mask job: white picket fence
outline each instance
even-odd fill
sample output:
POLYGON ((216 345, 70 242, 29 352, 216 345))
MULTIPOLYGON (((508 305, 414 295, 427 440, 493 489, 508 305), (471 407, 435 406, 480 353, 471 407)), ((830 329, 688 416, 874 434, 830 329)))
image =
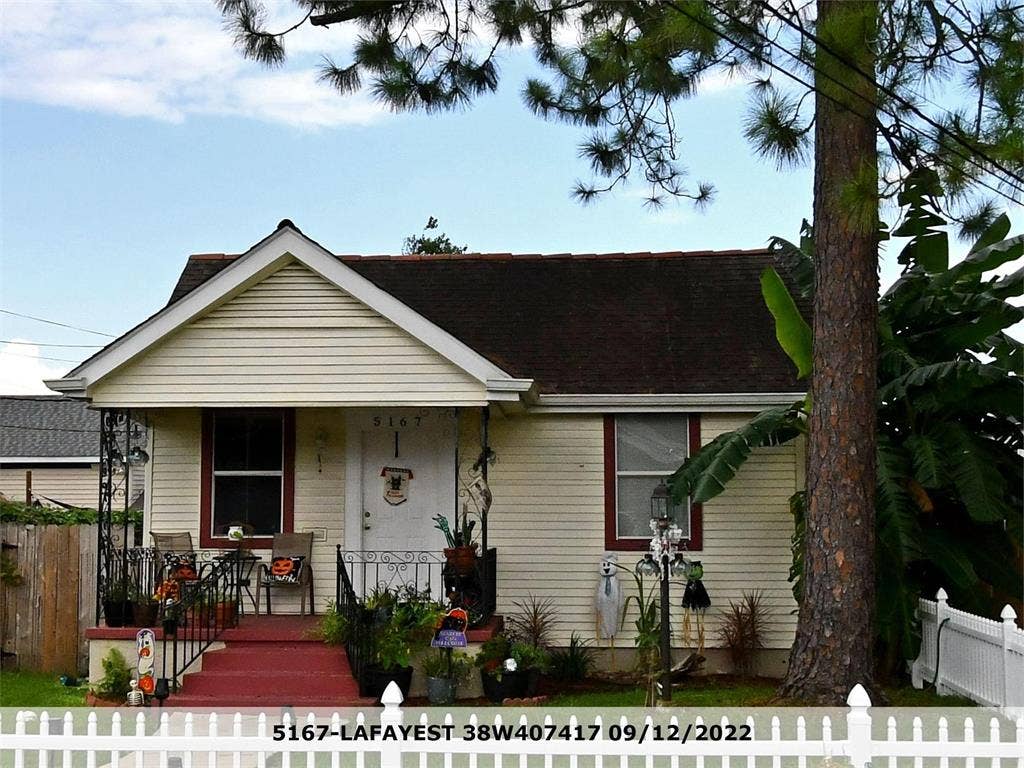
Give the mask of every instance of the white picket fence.
POLYGON ((920 652, 911 669, 914 687, 920 688, 933 682, 938 692, 959 694, 983 705, 1004 708, 1024 707, 1024 631, 1016 625, 1016 612, 1007 604, 1001 612, 1001 621, 991 620, 949 607, 947 593, 939 588, 935 601, 920 599, 917 611, 921 624, 922 636, 920 652))
POLYGON ((1024 716, 1014 721, 982 715, 977 723, 965 710, 949 710, 936 719, 872 718, 868 694, 858 685, 849 694, 847 711, 837 714, 835 728, 829 715, 803 715, 766 718, 755 709, 745 717, 708 721, 660 712, 580 721, 574 714, 556 723, 551 714, 509 718, 509 725, 531 728, 530 738, 467 739, 463 724, 505 726, 500 710, 478 710, 458 724, 451 713, 405 718, 397 685, 390 684, 378 715, 346 717, 336 712, 326 717, 272 718, 263 712, 250 717, 161 712, 152 721, 141 711, 134 717, 113 713, 102 734, 96 711, 88 712, 83 733, 70 712, 61 719, 23 711, 16 714, 13 734, 0 727, 0 764, 21 768, 72 768, 84 764, 88 768, 105 765, 144 768, 291 767, 293 759, 308 767, 407 768, 434 765, 479 767, 481 758, 494 767, 527 768, 532 755, 547 768, 613 765, 628 768, 632 757, 646 768, 691 766, 704 768, 708 760, 727 768, 731 759, 744 758, 746 768, 843 764, 858 768, 869 766, 895 768, 910 757, 915 768, 931 765, 949 768, 951 758, 970 768, 1024 768, 1024 716), (418 739, 402 727, 453 725, 453 737, 434 741, 418 739), (344 741, 334 734, 379 726, 366 741, 344 741), (275 726, 310 738, 274 740, 275 726), (733 726, 750 740, 723 739, 733 726), (567 737, 557 729, 563 724, 570 726, 567 737), (654 740, 658 724, 665 740, 654 740), (703 726, 706 740, 696 738, 703 726))

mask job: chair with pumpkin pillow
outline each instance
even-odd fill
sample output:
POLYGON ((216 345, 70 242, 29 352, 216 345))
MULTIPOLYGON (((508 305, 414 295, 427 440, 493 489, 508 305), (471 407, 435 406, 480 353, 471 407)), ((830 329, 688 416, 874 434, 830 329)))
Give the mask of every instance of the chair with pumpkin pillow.
POLYGON ((306 594, 308 590, 310 615, 315 615, 313 575, 311 560, 313 532, 304 533, 280 533, 274 535, 270 564, 261 564, 258 579, 256 601, 256 613, 259 614, 261 594, 266 593, 267 615, 271 615, 271 589, 298 589, 300 593, 300 614, 306 614, 306 594))

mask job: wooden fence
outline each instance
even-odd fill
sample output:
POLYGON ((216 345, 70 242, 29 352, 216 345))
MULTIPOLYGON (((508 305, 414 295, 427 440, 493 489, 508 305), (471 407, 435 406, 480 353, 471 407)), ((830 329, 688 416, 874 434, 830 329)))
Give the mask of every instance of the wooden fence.
POLYGON ((69 526, 50 526, 1 523, 0 530, 4 558, 13 572, 13 578, 5 577, 0 587, 0 635, 4 667, 75 675, 88 668, 88 652, 84 629, 94 624, 96 578, 97 530, 95 525, 69 526))

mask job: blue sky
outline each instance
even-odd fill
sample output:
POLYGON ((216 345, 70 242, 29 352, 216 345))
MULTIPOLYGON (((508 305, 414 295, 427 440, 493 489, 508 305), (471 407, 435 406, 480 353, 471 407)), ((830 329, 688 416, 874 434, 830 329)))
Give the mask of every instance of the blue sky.
MULTIPOLYGON (((676 111, 684 141, 680 152, 694 179, 709 179, 719 190, 714 204, 701 214, 683 201, 653 212, 642 207, 642 186, 627 187, 583 208, 569 197, 569 189, 588 170, 577 156, 580 130, 535 118, 524 109, 518 91, 534 65, 523 52, 502 58, 502 89, 464 112, 437 116, 387 113, 363 94, 342 99, 314 80, 318 54, 326 49, 342 59, 351 40, 343 33, 311 29, 294 41, 288 66, 272 72, 240 59, 210 3, 6 3, 0 15, 0 307, 117 335, 162 307, 189 252, 239 252, 269 233, 285 216, 335 253, 398 252, 404 237, 418 231, 431 215, 454 240, 477 250, 544 252, 750 248, 761 246, 774 234, 795 238, 811 204, 809 168, 781 172, 753 155, 740 132, 748 95, 742 83, 717 80, 676 111)), ((40 378, 62 373, 72 365, 42 357, 81 359, 88 349, 0 344, 0 392, 41 391, 40 378)), ((103 342, 98 337, 0 314, 0 339, 82 345, 103 342)), ((897 274, 891 256, 883 265, 883 283, 897 274)), ((272 7, 281 20, 289 18, 289 4, 272 7)))

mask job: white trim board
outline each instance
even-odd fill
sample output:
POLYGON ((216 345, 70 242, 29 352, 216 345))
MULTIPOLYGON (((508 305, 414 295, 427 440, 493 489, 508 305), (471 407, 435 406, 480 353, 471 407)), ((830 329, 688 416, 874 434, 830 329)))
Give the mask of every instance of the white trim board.
POLYGON ((363 303, 500 395, 518 397, 519 386, 529 390, 529 383, 513 377, 462 342, 374 284, 297 230, 285 225, 247 251, 220 272, 176 302, 160 311, 109 345, 61 379, 46 381, 47 386, 54 390, 79 395, 111 373, 178 329, 236 295, 293 260, 300 263, 363 303))
POLYGON ((604 413, 627 412, 743 412, 772 406, 792 404, 803 399, 806 393, 801 392, 779 393, 649 394, 538 394, 527 407, 527 412, 544 413, 584 413, 597 412, 604 413))

